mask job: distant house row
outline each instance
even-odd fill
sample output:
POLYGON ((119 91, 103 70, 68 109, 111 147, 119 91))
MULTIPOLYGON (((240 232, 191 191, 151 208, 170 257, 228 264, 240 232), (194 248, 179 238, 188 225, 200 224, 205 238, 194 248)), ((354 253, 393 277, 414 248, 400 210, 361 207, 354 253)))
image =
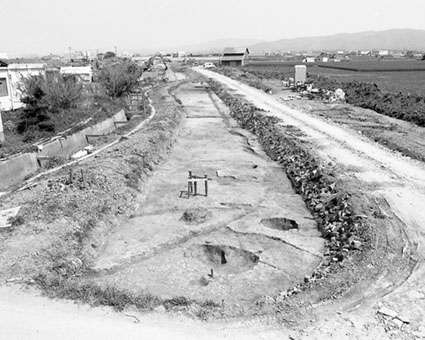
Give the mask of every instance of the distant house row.
POLYGON ((46 68, 48 67, 44 64, 9 64, 6 62, 0 60, 0 110, 8 111, 22 107, 20 85, 23 79, 32 76, 45 76, 50 72, 57 72, 63 75, 75 75, 83 82, 91 82, 93 78, 93 72, 91 66, 79 67, 46 68))

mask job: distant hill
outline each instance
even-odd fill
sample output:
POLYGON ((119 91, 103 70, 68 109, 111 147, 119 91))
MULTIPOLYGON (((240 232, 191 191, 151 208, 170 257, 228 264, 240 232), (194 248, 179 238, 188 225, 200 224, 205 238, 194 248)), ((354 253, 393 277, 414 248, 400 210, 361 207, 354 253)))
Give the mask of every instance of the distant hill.
POLYGON ((285 39, 269 42, 265 42, 249 45, 250 52, 267 52, 290 51, 310 51, 333 50, 366 50, 379 49, 384 50, 388 49, 403 50, 414 50, 425 51, 425 30, 403 29, 392 29, 384 31, 371 31, 356 33, 346 33, 328 36, 309 37, 305 37, 289 39, 285 39))

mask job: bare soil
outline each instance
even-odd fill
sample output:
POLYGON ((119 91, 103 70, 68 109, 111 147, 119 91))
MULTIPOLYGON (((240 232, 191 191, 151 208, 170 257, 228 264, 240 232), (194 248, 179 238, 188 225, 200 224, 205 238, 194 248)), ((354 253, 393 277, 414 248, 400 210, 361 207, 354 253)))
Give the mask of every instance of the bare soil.
MULTIPOLYGON (((166 87, 155 92, 154 104, 159 113, 147 128, 93 160, 76 168, 71 182, 67 171, 42 180, 29 190, 11 194, 2 200, 2 209, 22 205, 23 224, 0 232, 0 255, 1 279, 11 282, 50 283, 46 291, 55 296, 75 297, 86 302, 102 303, 125 310, 125 314, 105 316, 101 310, 81 311, 60 302, 51 303, 6 289, 0 290, 0 296, 15 296, 13 300, 4 298, 0 316, 7 321, 6 335, 14 334, 17 314, 23 319, 22 334, 35 338, 39 330, 43 338, 70 338, 91 323, 94 338, 104 338, 105 330, 118 336, 138 334, 153 338, 215 338, 314 339, 333 338, 414 339, 424 337, 425 292, 422 283, 425 272, 424 233, 425 164, 396 153, 352 129, 356 123, 341 124, 316 114, 323 107, 309 102, 291 102, 295 109, 283 104, 279 92, 275 97, 218 74, 199 69, 204 76, 213 78, 229 87, 228 92, 255 105, 265 120, 275 119, 277 131, 314 157, 318 170, 333 177, 337 186, 346 190, 353 208, 372 236, 357 249, 337 248, 345 257, 329 260, 326 253, 337 240, 319 238, 314 218, 318 212, 309 212, 301 197, 295 194, 279 164, 270 160, 259 142, 268 140, 239 128, 231 118, 227 107, 201 83, 202 77, 191 74, 194 84, 187 84, 170 97, 166 87), (188 170, 211 178, 208 196, 185 196, 188 170), (163 317, 166 309, 206 318, 209 310, 217 317, 233 316, 232 320, 200 324, 181 316, 163 317), (192 299, 208 298, 200 308, 191 304, 192 299), (160 314, 140 315, 138 310, 153 309, 160 314), (321 276, 313 279, 308 275, 318 267, 321 276), (123 315, 140 325, 130 326, 123 321, 123 315), (54 324, 43 317, 56 315, 54 324), (180 123, 183 106, 187 117, 180 123), (157 297, 145 295, 147 290, 154 292, 157 297), (227 301, 218 305, 213 300, 221 299, 227 301), (93 284, 101 287, 93 291, 93 284)), ((270 140, 269 147, 276 147, 275 141, 270 140)))
MULTIPOLYGON (((377 321, 384 321, 390 336, 404 338, 414 337, 424 324, 423 300, 414 298, 422 294, 422 284, 419 279, 423 271, 423 233, 424 215, 420 205, 424 197, 424 166, 422 162, 418 162, 394 153, 372 142, 354 131, 313 116, 307 111, 294 110, 279 102, 271 96, 218 74, 201 70, 199 71, 227 85, 237 93, 244 96, 258 107, 267 111, 263 114, 280 118, 283 124, 297 127, 304 135, 298 136, 314 154, 324 167, 330 167, 352 195, 358 211, 364 213, 376 237, 371 249, 363 257, 342 265, 342 269, 329 277, 325 284, 331 286, 336 292, 338 282, 343 294, 333 303, 317 308, 314 314, 319 323, 313 328, 317 330, 324 326, 332 328, 331 334, 338 334, 338 328, 345 324, 336 321, 329 313, 329 309, 344 311, 356 317, 356 321, 366 328, 362 332, 356 324, 356 331, 366 336, 372 334, 371 328, 379 327, 377 321), (393 326, 394 317, 386 318, 378 313, 376 320, 374 314, 383 304, 397 311, 393 314, 409 320, 409 324, 402 323, 402 332, 397 326, 393 326), (344 282, 343 277, 350 278, 344 282)), ((305 302, 314 303, 326 298, 326 288, 320 286, 302 295, 298 301, 302 306, 305 302)), ((315 310, 307 307, 311 312, 315 310)))
POLYGON ((227 109, 215 95, 199 84, 189 84, 180 88, 176 94, 185 108, 185 118, 181 125, 177 141, 167 159, 144 185, 143 193, 138 199, 138 208, 133 217, 109 235, 107 243, 100 253, 93 268, 93 281, 105 286, 113 285, 136 293, 146 290, 162 298, 182 296, 201 301, 207 299, 230 306, 237 305, 245 307, 266 295, 275 295, 292 287, 309 275, 320 262, 323 244, 316 225, 300 197, 294 193, 288 180, 279 165, 269 160, 253 134, 239 128, 227 109), (209 177, 208 196, 204 196, 204 183, 199 181, 199 196, 187 196, 187 176, 189 170, 196 174, 209 177), (279 218, 297 221, 297 229, 269 228, 265 220, 279 218), (188 223, 182 218, 189 209, 201 209, 210 213, 197 223, 188 223))

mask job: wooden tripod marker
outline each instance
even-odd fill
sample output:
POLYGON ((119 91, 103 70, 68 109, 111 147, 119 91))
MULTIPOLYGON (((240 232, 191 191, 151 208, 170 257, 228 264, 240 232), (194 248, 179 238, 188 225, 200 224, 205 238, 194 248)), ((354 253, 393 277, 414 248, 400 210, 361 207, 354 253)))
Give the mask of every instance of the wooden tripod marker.
POLYGON ((198 191, 197 185, 198 181, 204 181, 204 186, 205 192, 204 196, 208 197, 208 181, 209 179, 206 173, 203 177, 197 176, 192 174, 192 171, 189 171, 188 182, 188 199, 192 193, 195 196, 199 195, 197 189, 198 191))

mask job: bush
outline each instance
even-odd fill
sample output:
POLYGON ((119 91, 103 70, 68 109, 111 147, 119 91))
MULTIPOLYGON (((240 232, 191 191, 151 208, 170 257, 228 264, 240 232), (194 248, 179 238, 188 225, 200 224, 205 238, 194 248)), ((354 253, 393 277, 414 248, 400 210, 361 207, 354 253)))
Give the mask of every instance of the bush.
POLYGON ((138 84, 138 80, 142 73, 142 69, 136 64, 131 62, 123 62, 123 63, 112 65, 104 68, 101 72, 99 78, 99 82, 104 86, 106 90, 108 95, 113 98, 118 98, 127 93, 129 93, 132 88, 138 84))
POLYGON ((21 101, 26 104, 17 126, 18 133, 22 133, 33 127, 35 127, 42 131, 55 132, 55 125, 50 121, 52 113, 75 106, 80 99, 83 90, 82 86, 75 77, 63 77, 57 73, 46 77, 40 76, 32 76, 23 79, 20 84, 19 89, 23 96, 21 101))

